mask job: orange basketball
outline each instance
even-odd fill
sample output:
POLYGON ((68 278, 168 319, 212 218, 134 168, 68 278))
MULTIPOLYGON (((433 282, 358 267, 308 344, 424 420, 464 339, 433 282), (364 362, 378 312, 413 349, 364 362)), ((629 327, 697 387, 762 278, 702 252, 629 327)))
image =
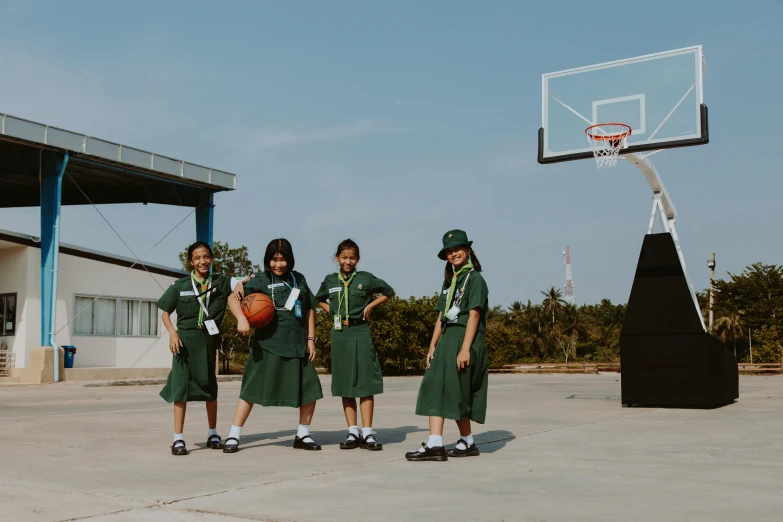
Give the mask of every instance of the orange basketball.
POLYGON ((275 313, 274 304, 270 297, 262 293, 254 293, 246 295, 241 304, 243 312, 249 323, 252 328, 262 328, 268 325, 274 317, 275 313))

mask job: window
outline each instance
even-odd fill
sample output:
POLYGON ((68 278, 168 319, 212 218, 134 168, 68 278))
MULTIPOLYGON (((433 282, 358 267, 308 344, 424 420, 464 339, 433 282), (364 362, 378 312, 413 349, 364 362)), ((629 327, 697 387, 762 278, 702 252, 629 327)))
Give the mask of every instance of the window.
POLYGON ((158 315, 156 301, 143 299, 114 297, 95 297, 79 295, 75 296, 76 314, 74 321, 74 334, 79 335, 153 337, 158 337, 158 315))
POLYGON ((0 336, 15 336, 16 318, 17 293, 11 294, 0 294, 0 336))

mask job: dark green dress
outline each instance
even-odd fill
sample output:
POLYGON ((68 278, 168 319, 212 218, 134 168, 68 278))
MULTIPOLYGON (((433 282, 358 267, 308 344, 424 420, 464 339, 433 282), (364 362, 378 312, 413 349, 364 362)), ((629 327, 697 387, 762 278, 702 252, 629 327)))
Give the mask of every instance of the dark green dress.
MULTIPOLYGON (((354 326, 343 326, 342 330, 331 329, 332 363, 332 378, 331 391, 333 396, 346 397, 366 397, 383 393, 383 379, 380 365, 370 332, 369 325, 365 323, 354 326)), ((365 307, 372 302, 374 294, 393 295, 394 291, 387 283, 368 272, 358 271, 348 285, 348 320, 361 319, 365 307)), ((338 273, 327 275, 316 294, 316 299, 321 302, 330 302, 330 316, 333 321, 341 302, 339 313, 342 319, 346 319, 346 301, 344 295, 344 283, 339 280, 338 273)))
MULTIPOLYGON (((176 323, 179 336, 184 346, 180 347, 180 353, 173 356, 171 369, 166 384, 160 393, 161 397, 168 402, 213 401, 217 399, 218 389, 216 377, 216 351, 219 341, 219 335, 212 336, 202 325, 203 318, 200 314, 201 308, 195 296, 190 275, 176 281, 166 290, 157 303, 158 308, 169 313, 176 312, 176 323)), ((230 278, 218 275, 212 277, 210 286, 216 288, 210 293, 208 306, 209 316, 220 327, 226 309, 228 297, 231 293, 230 278)), ((201 285, 197 281, 196 288, 201 293, 201 285)), ((206 295, 201 299, 206 303, 206 295)))
MULTIPOLYGON (((441 322, 442 334, 436 347, 430 368, 426 371, 420 386, 415 414, 425 416, 435 416, 456 420, 468 417, 473 421, 483 424, 486 416, 489 365, 484 336, 488 306, 488 288, 484 279, 478 271, 472 271, 470 275, 460 307, 460 311, 456 323, 449 323, 442 317, 441 322), (456 364, 457 356, 461 349, 469 313, 473 309, 480 309, 480 320, 475 337, 470 349, 470 365, 460 371, 456 364)), ((450 283, 445 283, 435 310, 445 313, 446 300, 450 283)), ((467 273, 458 275, 456 291, 461 289, 467 273)), ((455 294, 454 302, 459 297, 455 294)))
POLYGON ((277 308, 274 319, 264 328, 256 329, 248 358, 245 366, 240 394, 240 398, 248 402, 265 406, 280 406, 299 407, 313 402, 323 397, 321 385, 314 365, 307 357, 307 312, 315 307, 316 303, 303 275, 295 271, 282 279, 270 273, 258 274, 244 285, 245 294, 262 293, 272 297, 277 308), (299 297, 302 307, 302 318, 296 318, 293 310, 289 311, 283 308, 294 284, 292 274, 300 291, 299 297))

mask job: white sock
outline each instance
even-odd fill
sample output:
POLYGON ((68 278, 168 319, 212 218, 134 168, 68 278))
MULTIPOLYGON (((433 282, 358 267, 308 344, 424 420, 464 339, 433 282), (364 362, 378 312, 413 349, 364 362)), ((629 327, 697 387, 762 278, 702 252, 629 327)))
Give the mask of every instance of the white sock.
MULTIPOLYGON (((429 448, 442 447, 443 445, 442 439, 442 435, 434 435, 430 434, 428 439, 427 446, 429 448)), ((424 446, 417 451, 421 452, 425 451, 424 446)))
POLYGON ((352 434, 358 438, 359 435, 358 426, 354 425, 355 426, 349 426, 349 428, 348 430, 350 434, 352 434))
POLYGON ((216 428, 209 428, 208 431, 207 440, 214 435, 217 435, 217 431, 216 428))
POLYGON ((309 436, 310 430, 310 426, 308 425, 299 424, 298 426, 297 435, 300 438, 304 438, 308 436, 309 436))
POLYGON ((372 427, 363 427, 362 430, 362 437, 365 439, 370 435, 373 433, 372 427))
POLYGON ((472 434, 467 436, 462 436, 461 439, 467 442, 467 446, 462 442, 461 441, 456 445, 456 449, 463 450, 467 449, 468 446, 472 445, 474 441, 473 440, 472 434))
MULTIPOLYGON (((243 428, 238 426, 232 425, 229 433, 228 438, 234 438, 238 440, 240 439, 241 429, 243 428)), ((239 443, 236 441, 232 440, 225 443, 228 445, 236 445, 239 443)))
POLYGON ((184 442, 184 436, 182 433, 178 434, 175 433, 174 436, 174 442, 178 441, 179 440, 183 440, 184 442))

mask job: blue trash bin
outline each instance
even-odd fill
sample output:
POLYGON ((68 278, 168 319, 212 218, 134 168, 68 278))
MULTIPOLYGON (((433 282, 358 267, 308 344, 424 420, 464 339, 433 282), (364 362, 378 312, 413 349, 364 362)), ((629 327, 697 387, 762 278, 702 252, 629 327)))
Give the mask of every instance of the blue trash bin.
POLYGON ((62 346, 64 353, 64 368, 73 368, 74 360, 76 349, 73 345, 62 346))

